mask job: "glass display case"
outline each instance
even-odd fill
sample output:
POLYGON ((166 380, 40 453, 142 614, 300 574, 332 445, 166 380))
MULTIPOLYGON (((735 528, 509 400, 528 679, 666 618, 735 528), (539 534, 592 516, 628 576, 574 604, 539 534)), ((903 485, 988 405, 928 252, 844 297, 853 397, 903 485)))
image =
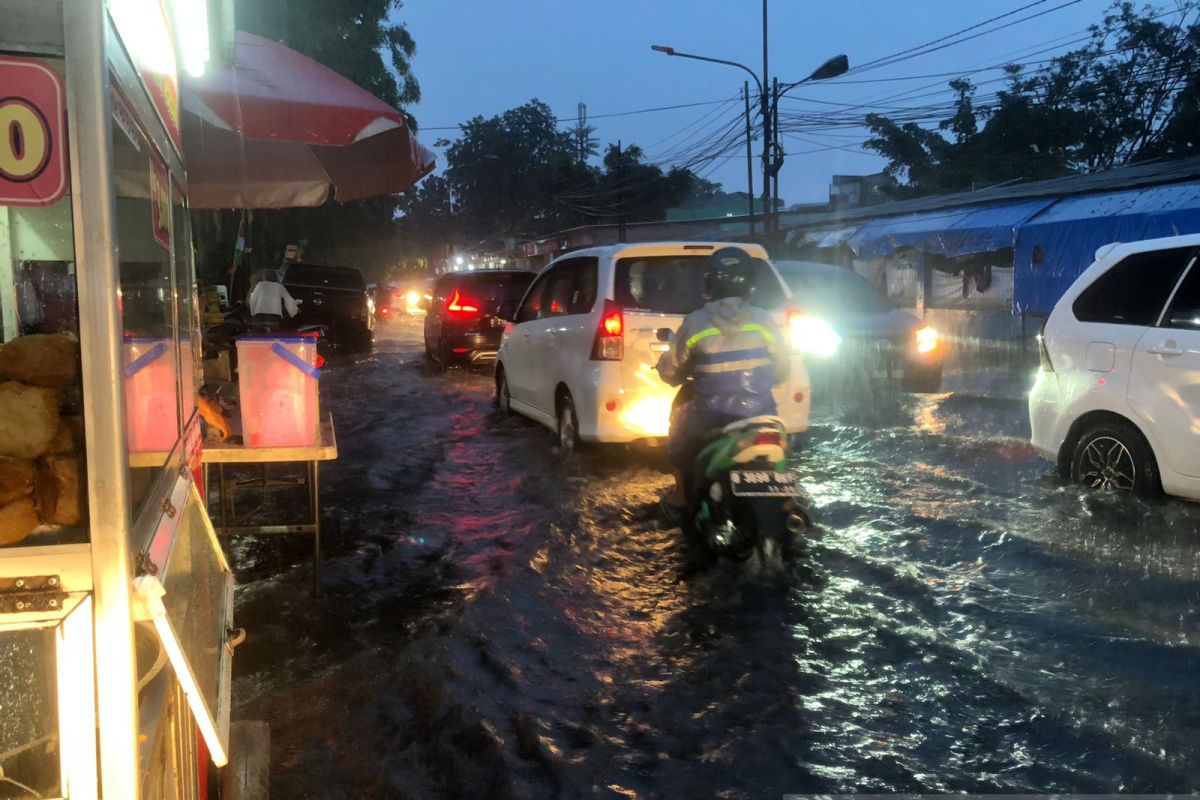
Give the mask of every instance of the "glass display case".
POLYGON ((0 0, 0 176, 0 798, 199 799, 208 758, 218 767, 226 762, 232 646, 232 577, 196 487, 199 314, 185 176, 178 133, 178 89, 169 16, 204 0, 0 0))

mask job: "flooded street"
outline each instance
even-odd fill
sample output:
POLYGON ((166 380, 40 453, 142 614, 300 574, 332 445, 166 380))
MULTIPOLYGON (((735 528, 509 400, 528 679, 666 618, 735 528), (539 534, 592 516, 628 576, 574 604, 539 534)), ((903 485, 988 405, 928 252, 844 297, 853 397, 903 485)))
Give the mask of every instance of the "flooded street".
POLYGON ((335 417, 341 457, 323 468, 324 593, 310 595, 311 547, 305 539, 237 539, 230 550, 238 578, 238 622, 250 635, 235 657, 234 719, 266 719, 272 727, 272 795, 284 798, 755 798, 802 792, 1155 793, 1200 791, 1200 507, 1170 500, 1149 504, 1085 494, 1062 484, 1029 445, 1021 373, 997 388, 948 371, 945 394, 880 396, 861 409, 819 396, 812 429, 793 456, 795 472, 817 504, 810 553, 788 581, 765 584, 723 567, 683 580, 680 535, 658 520, 657 500, 670 481, 657 451, 591 450, 565 462, 551 452, 549 431, 493 412, 491 376, 457 370, 444 377, 423 363, 418 326, 406 324, 381 333, 374 356, 333 358, 322 379, 321 406, 335 417))

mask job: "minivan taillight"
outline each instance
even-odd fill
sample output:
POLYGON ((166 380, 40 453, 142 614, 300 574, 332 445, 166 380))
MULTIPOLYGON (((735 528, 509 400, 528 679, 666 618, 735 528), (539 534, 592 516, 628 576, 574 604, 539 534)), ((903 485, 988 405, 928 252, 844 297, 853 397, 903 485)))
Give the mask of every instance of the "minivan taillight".
POLYGON ((479 308, 471 302, 462 298, 461 297, 459 290, 455 290, 453 296, 449 302, 446 309, 451 315, 462 316, 479 315, 479 308))
POLYGON ((1041 370, 1048 373, 1054 373, 1054 369, 1052 363, 1046 344, 1044 334, 1039 332, 1037 336, 1037 342, 1041 370))
POLYGON ((604 304, 603 311, 595 336, 591 360, 619 361, 623 359, 624 331, 624 324, 622 311, 616 303, 607 299, 604 304))
POLYGON ((1036 336, 1037 345, 1041 370, 1048 373, 1055 373, 1045 340, 1045 330, 1048 319, 1043 320, 1036 336))

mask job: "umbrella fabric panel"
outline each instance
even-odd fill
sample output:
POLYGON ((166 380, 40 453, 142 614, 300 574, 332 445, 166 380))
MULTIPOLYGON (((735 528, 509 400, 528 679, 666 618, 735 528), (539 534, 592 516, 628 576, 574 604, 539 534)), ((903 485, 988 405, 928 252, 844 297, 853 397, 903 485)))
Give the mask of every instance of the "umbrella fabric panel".
POLYGON ((187 168, 190 205, 194 208, 264 208, 315 207, 325 204, 330 194, 330 178, 310 147, 302 143, 245 141, 232 132, 197 124, 184 124, 183 137, 187 168))
POLYGON ((367 197, 405 191, 431 172, 436 164, 433 154, 417 142, 406 129, 398 128, 363 140, 346 147, 312 147, 313 154, 335 187, 334 196, 340 203, 367 197))
POLYGON ((327 67, 279 43, 240 31, 236 33, 235 61, 232 69, 212 68, 199 78, 185 76, 184 88, 200 97, 205 105, 232 129, 248 139, 300 141, 320 145, 345 145, 357 140, 366 128, 379 133, 386 127, 407 127, 406 119, 401 112, 327 67))

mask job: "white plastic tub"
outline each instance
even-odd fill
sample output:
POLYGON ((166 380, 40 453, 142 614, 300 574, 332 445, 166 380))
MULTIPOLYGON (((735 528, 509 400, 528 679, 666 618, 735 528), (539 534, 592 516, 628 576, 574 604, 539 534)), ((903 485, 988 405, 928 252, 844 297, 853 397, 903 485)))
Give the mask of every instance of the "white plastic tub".
POLYGON ((315 366, 317 356, 316 339, 299 336, 272 335, 242 337, 237 340, 239 390, 244 446, 265 448, 315 445, 319 440, 319 408, 318 379, 321 371, 315 366))

